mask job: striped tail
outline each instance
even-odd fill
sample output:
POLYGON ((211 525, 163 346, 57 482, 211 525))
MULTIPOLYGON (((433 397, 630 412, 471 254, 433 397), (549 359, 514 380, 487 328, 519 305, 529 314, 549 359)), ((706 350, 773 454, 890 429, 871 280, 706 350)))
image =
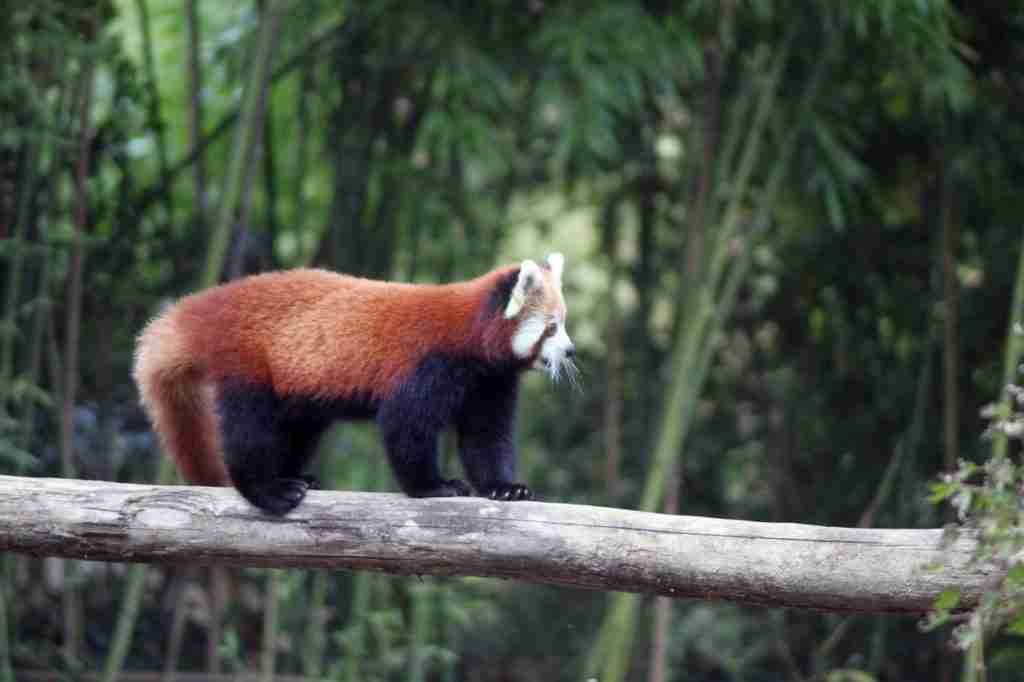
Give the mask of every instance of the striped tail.
POLYGON ((180 472, 188 482, 203 485, 231 485, 222 457, 212 387, 203 383, 203 370, 187 350, 184 336, 177 327, 173 316, 166 314, 152 321, 141 333, 136 348, 133 376, 140 390, 142 403, 158 435, 162 447, 175 461, 180 472))

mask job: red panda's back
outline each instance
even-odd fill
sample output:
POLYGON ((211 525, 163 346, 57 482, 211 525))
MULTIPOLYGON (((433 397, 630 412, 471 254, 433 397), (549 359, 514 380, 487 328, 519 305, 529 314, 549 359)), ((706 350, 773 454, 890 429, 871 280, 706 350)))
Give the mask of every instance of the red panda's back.
POLYGON ((437 351, 466 352, 476 341, 472 338, 474 321, 493 284, 495 273, 467 282, 440 286, 395 283, 357 278, 321 270, 301 269, 252 276, 186 297, 172 311, 176 325, 183 330, 191 353, 209 378, 235 377, 272 386, 281 395, 359 396, 381 398, 389 394, 426 354, 437 351))
POLYGON ((441 351, 462 352, 474 342, 470 337, 475 316, 480 308, 483 288, 475 281, 442 286, 409 284, 346 278, 345 285, 335 289, 314 304, 291 315, 287 323, 278 327, 269 355, 274 387, 282 394, 323 395, 333 397, 386 397, 428 353, 441 351))
POLYGON ((237 377, 261 383, 272 383, 268 356, 279 328, 311 308, 330 293, 350 287, 356 280, 325 271, 308 269, 269 273, 249 277, 206 290, 182 299, 170 313, 185 338, 191 353, 210 378, 237 377))

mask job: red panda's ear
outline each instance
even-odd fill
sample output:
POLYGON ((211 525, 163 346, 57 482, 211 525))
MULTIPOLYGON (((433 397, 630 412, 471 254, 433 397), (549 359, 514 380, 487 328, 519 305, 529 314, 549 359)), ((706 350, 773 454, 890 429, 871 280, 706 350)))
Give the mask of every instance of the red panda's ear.
POLYGON ((556 252, 548 255, 546 261, 555 282, 560 284, 562 280, 562 276, 564 269, 565 257, 560 253, 556 252))
POLYGON ((505 317, 509 319, 516 317, 522 310, 530 293, 541 286, 542 276, 540 268, 534 260, 524 260, 521 264, 517 280, 512 290, 504 312, 505 317))

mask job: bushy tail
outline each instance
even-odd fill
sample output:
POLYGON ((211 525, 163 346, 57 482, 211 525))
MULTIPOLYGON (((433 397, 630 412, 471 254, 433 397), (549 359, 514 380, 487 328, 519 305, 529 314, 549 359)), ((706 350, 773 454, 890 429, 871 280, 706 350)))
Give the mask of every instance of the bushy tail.
POLYGON ((171 316, 165 315, 152 321, 140 335, 136 349, 133 374, 140 391, 143 404, 154 426, 164 450, 173 457, 183 477, 191 483, 206 485, 228 485, 230 481, 220 453, 218 430, 211 387, 204 386, 202 369, 186 349, 184 337, 171 316))

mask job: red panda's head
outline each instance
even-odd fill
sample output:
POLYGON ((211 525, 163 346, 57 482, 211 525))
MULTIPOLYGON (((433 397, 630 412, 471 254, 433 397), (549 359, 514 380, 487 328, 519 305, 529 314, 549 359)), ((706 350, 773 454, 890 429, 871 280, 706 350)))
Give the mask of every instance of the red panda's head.
POLYGON ((574 379, 576 371, 572 358, 575 352, 574 344, 566 332, 566 307, 562 292, 562 277, 565 259, 561 253, 553 253, 548 256, 543 267, 532 260, 523 260, 503 313, 506 319, 515 322, 515 329, 511 338, 512 350, 515 356, 523 360, 530 360, 532 368, 546 371, 552 379, 557 381, 563 374, 574 379))

